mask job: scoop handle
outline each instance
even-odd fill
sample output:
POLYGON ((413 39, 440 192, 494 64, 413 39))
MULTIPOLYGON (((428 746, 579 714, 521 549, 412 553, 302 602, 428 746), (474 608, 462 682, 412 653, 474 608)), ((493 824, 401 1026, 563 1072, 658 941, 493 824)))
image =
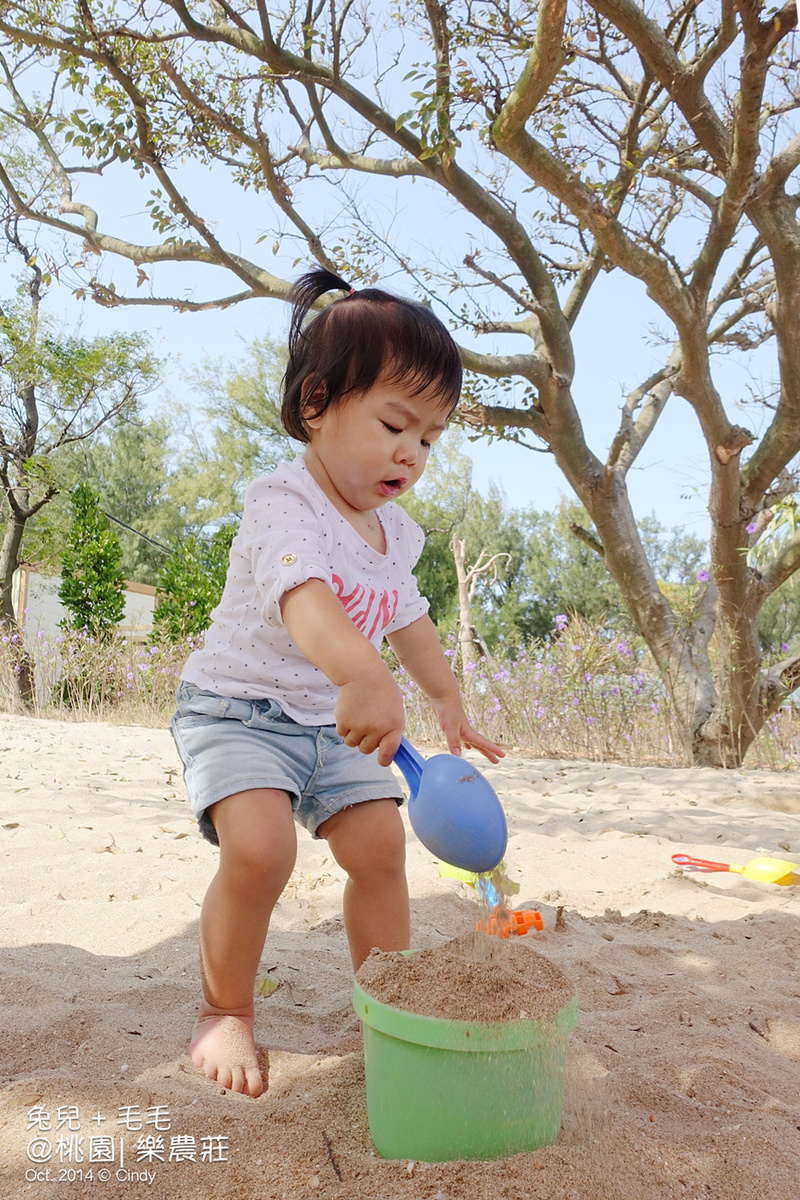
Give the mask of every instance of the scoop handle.
POLYGON ((409 786, 411 800, 415 800, 419 790, 421 777, 425 764, 424 760, 403 735, 394 759, 404 776, 409 786))
POLYGON ((678 865, 685 866, 692 866, 708 870, 725 871, 729 871, 732 869, 730 865, 696 858, 683 854, 673 854, 672 861, 678 865))

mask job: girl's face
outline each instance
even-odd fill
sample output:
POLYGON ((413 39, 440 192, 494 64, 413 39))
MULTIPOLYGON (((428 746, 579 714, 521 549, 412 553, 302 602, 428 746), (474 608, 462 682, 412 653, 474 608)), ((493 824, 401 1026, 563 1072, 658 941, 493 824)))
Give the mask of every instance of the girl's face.
POLYGON ((431 447, 444 431, 447 416, 440 399, 427 392, 412 396, 401 383, 379 382, 368 393, 347 398, 319 415, 305 417, 310 439, 305 459, 316 480, 337 507, 345 506, 355 512, 371 511, 408 491, 423 474, 431 447))

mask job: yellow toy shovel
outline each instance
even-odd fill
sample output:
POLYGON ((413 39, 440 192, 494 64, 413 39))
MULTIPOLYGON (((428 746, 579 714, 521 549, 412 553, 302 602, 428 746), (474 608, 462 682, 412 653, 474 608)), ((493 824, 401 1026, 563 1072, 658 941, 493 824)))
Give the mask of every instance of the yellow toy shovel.
POLYGON ((800 883, 800 864, 769 857, 759 857, 752 859, 747 865, 719 863, 695 858, 682 854, 676 854, 671 857, 673 862, 680 866, 690 866, 709 871, 727 871, 740 874, 746 878, 766 883, 772 883, 784 886, 800 883))

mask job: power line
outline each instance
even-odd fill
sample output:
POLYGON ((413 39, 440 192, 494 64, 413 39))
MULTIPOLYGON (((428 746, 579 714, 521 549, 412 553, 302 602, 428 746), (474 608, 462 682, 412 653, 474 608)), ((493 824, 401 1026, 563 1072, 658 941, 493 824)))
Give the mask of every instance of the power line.
POLYGON ((104 514, 107 518, 129 531, 135 534, 140 538, 157 548, 170 555, 174 553, 173 549, 144 534, 120 519, 105 511, 104 514))

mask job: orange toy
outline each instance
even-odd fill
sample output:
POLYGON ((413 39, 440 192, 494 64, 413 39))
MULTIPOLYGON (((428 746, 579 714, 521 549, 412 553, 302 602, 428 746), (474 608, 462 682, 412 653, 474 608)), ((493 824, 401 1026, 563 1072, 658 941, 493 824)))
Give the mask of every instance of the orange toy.
POLYGON ((497 906, 488 919, 476 923, 476 929, 501 938, 508 938, 511 934, 522 935, 527 934, 529 928, 534 928, 538 931, 543 930, 543 921, 539 911, 515 910, 505 909, 501 906, 497 906))

